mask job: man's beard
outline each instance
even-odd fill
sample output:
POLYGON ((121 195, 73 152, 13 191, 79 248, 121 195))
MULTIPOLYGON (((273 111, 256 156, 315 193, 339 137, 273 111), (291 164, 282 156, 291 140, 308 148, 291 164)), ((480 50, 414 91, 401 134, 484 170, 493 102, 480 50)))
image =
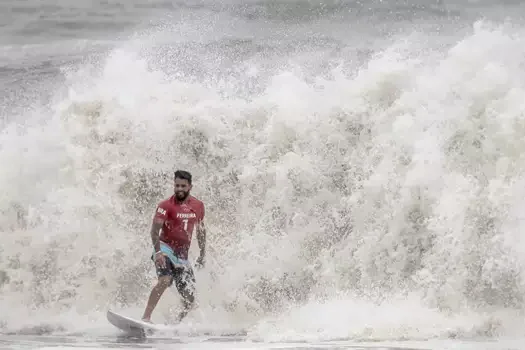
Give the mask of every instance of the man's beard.
POLYGON ((188 196, 189 195, 189 191, 186 192, 182 191, 176 191, 175 194, 175 198, 180 201, 184 201, 188 196))

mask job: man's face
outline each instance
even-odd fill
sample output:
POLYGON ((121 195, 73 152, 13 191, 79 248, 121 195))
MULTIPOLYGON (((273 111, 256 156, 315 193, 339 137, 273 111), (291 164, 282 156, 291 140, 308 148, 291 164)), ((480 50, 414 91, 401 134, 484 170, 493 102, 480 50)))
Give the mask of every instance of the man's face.
POLYGON ((191 186, 187 180, 183 179, 176 178, 174 182, 174 190, 175 196, 177 200, 181 201, 185 200, 188 196, 192 186, 191 186))

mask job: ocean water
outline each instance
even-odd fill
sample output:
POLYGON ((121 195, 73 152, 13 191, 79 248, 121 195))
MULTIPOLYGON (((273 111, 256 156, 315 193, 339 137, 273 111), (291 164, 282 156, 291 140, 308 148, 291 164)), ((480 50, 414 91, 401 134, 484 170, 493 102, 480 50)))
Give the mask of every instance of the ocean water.
MULTIPOLYGON (((525 73, 525 4, 515 1, 402 1, 210 0, 190 1, 132 0, 24 1, 0 1, 0 271, 0 348, 23 349, 64 348, 349 349, 520 349, 525 348, 525 177, 525 73), (104 318, 107 309, 140 318, 155 277, 148 231, 156 202, 170 195, 172 171, 185 168, 195 175, 193 194, 205 202, 209 236, 206 268, 196 271, 199 304, 178 327, 178 332, 140 340, 126 338, 104 318)), ((175 289, 165 293, 153 315, 154 322, 171 324, 181 304, 175 289)), ((193 246, 190 259, 196 260, 197 246, 193 246)))

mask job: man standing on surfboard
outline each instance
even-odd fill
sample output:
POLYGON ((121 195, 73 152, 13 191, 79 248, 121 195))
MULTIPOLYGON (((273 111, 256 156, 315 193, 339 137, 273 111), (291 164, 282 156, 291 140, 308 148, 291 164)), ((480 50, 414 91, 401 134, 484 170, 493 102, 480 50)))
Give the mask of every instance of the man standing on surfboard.
POLYGON ((203 220, 205 212, 204 203, 189 194, 192 187, 192 175, 186 171, 179 170, 174 173, 174 195, 160 202, 157 206, 150 232, 154 250, 153 259, 155 263, 158 282, 151 292, 142 319, 147 322, 151 322, 151 315, 164 291, 175 281, 175 285, 183 300, 183 309, 179 315, 179 322, 187 315, 194 303, 195 279, 193 271, 188 260, 188 253, 195 228, 200 252, 196 265, 201 268, 204 264, 206 236, 206 231, 203 220))

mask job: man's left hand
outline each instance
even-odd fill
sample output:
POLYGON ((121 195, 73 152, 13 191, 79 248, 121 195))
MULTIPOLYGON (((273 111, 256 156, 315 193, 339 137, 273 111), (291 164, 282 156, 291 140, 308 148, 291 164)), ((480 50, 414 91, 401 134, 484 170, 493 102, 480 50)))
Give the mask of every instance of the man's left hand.
POLYGON ((196 262, 196 268, 198 268, 199 269, 204 267, 205 263, 204 255, 203 257, 202 255, 200 256, 199 257, 196 262))

